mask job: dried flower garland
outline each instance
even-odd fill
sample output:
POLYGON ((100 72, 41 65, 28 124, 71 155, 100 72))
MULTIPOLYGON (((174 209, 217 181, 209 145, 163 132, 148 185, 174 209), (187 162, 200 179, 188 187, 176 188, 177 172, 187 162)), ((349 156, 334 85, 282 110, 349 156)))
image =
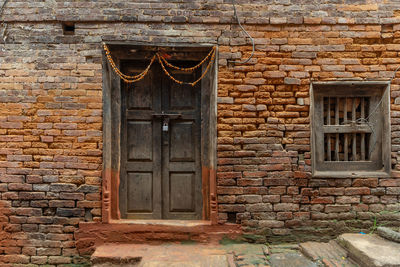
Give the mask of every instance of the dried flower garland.
MULTIPOLYGON (((163 61, 162 57, 158 54, 157 54, 159 62, 163 70, 168 77, 175 82, 179 84, 188 84, 192 86, 194 86, 201 80, 202 80, 209 70, 213 62, 215 57, 216 51, 217 50, 213 49, 213 53, 211 55, 211 59, 210 59, 205 71, 202 74, 200 78, 199 78, 195 81, 190 83, 178 80, 169 73, 163 63, 163 61)), ((183 70, 183 69, 184 68, 180 69, 183 70)), ((205 62, 204 60, 203 63, 205 62)), ((175 67, 178 68, 180 67, 175 67)), ((187 68, 190 69, 192 68, 187 68)))
POLYGON ((118 76, 127 83, 131 83, 139 81, 143 79, 147 74, 151 67, 151 66, 156 58, 156 55, 154 55, 149 64, 143 72, 137 75, 131 76, 126 75, 121 72, 116 66, 115 62, 113 60, 110 52, 107 45, 104 43, 103 42, 104 51, 105 49, 106 56, 111 66, 118 76))
POLYGON ((188 84, 194 86, 201 80, 202 80, 209 70, 215 58, 216 52, 216 47, 213 47, 207 56, 199 63, 195 67, 184 68, 176 66, 168 62, 166 58, 157 52, 152 58, 149 64, 142 73, 132 76, 126 75, 121 72, 117 67, 112 57, 109 49, 107 45, 103 42, 103 47, 107 58, 110 64, 114 71, 121 79, 127 83, 137 82, 143 79, 147 74, 155 60, 157 58, 163 70, 168 77, 175 82, 179 84, 188 84), (166 68, 167 65, 170 68, 187 72, 192 72, 204 64, 208 59, 209 61, 206 70, 202 73, 201 77, 195 81, 190 83, 188 82, 181 81, 175 78, 170 74, 166 68))
POLYGON ((213 47, 207 56, 199 63, 195 66, 194 67, 184 68, 172 65, 172 64, 168 62, 166 58, 164 56, 160 55, 161 60, 165 63, 165 65, 171 68, 173 68, 177 70, 188 72, 191 72, 198 68, 212 56, 213 56, 214 53, 215 55, 216 47, 213 47))

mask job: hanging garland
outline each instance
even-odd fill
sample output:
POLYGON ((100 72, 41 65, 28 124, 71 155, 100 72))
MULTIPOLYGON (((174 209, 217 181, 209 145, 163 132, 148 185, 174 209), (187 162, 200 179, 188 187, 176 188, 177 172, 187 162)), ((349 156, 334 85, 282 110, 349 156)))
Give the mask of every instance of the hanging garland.
POLYGON ((117 68, 115 63, 112 58, 109 50, 106 44, 104 42, 103 44, 106 55, 107 58, 110 64, 113 69, 121 79, 125 81, 126 83, 130 83, 137 82, 143 79, 147 74, 151 67, 151 66, 156 58, 156 55, 154 55, 149 64, 143 72, 137 75, 131 76, 126 75, 124 74, 117 68))
POLYGON ((202 80, 209 70, 215 58, 216 52, 216 47, 213 47, 207 56, 199 63, 195 67, 184 68, 176 66, 168 62, 166 58, 158 52, 153 56, 149 64, 142 73, 132 76, 126 75, 121 72, 117 67, 112 57, 109 49, 107 45, 103 42, 103 47, 107 58, 111 66, 116 74, 123 80, 127 83, 137 82, 143 79, 147 74, 155 60, 157 58, 164 72, 170 79, 179 84, 188 84, 194 86, 201 80, 202 80), (209 58, 208 64, 206 69, 198 79, 193 82, 187 82, 181 81, 173 77, 171 73, 167 70, 165 66, 167 66, 170 68, 187 72, 192 72, 203 65, 209 58))
POLYGON ((216 48, 217 47, 213 47, 211 51, 209 53, 200 63, 193 67, 187 68, 183 68, 175 66, 168 62, 165 57, 160 55, 160 57, 165 64, 166 65, 171 68, 175 68, 174 69, 183 71, 187 72, 191 72, 196 69, 200 67, 208 58, 214 54, 215 54, 216 48))
POLYGON ((166 61, 166 59, 161 56, 157 53, 160 65, 165 73, 170 79, 179 84, 188 84, 192 86, 192 87, 196 85, 200 80, 202 80, 209 70, 214 60, 216 52, 216 48, 214 46, 212 50, 207 57, 200 62, 201 64, 196 65, 195 67, 189 68, 182 68, 175 66, 171 64, 166 61), (167 70, 165 67, 163 62, 166 62, 169 64, 167 66, 180 70, 188 72, 198 68, 199 67, 205 62, 210 55, 211 55, 211 59, 210 59, 205 71, 202 74, 200 78, 199 78, 195 81, 190 83, 178 80, 171 75, 167 70))

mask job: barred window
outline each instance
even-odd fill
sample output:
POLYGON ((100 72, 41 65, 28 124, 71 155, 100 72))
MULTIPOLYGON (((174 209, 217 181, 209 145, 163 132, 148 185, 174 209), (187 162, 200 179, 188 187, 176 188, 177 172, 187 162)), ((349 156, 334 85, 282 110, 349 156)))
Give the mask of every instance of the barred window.
POLYGON ((356 177, 387 176, 390 171, 390 127, 388 82, 351 82, 320 82, 312 84, 312 155, 313 175, 323 177, 356 177))

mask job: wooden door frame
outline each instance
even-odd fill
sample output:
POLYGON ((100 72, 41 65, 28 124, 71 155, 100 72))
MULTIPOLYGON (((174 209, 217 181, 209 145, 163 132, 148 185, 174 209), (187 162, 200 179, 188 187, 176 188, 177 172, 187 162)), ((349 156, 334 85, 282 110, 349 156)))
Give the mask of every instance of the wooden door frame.
MULTIPOLYGON (((110 66, 103 51, 102 67, 103 71, 103 145, 102 218, 102 223, 111 223, 116 221, 123 222, 120 215, 119 208, 120 161, 121 115, 121 80, 114 72, 110 66)), ((217 66, 218 58, 218 49, 215 60, 209 72, 201 82, 201 149, 202 181, 202 194, 203 200, 202 219, 213 224, 217 224, 218 217, 217 206, 216 176, 217 158, 217 90, 218 70, 217 66)), ((150 47, 156 50, 161 48, 177 50, 182 49, 189 51, 209 50, 214 46, 209 44, 201 45, 173 44, 154 44, 131 42, 107 42, 118 68, 121 60, 133 58, 123 52, 119 53, 121 46, 128 47, 133 50, 145 47, 150 47)))

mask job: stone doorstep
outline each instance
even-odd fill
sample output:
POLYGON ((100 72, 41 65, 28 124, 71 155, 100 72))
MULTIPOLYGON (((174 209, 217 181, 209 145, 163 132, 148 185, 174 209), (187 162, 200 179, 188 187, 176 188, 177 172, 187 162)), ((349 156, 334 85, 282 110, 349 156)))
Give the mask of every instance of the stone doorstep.
POLYGON ((161 224, 157 222, 153 223, 146 222, 144 223, 130 222, 132 223, 111 223, 107 224, 97 223, 79 223, 79 230, 75 231, 76 246, 81 255, 91 255, 100 245, 113 243, 138 244, 149 244, 154 243, 159 244, 165 242, 190 242, 213 243, 217 244, 220 240, 225 238, 234 240, 240 238, 242 233, 241 226, 236 224, 216 225, 197 223, 187 223, 181 224, 166 222, 161 224))
POLYGON ((165 244, 156 245, 134 244, 105 244, 98 247, 92 256, 91 259, 93 266, 99 267, 106 266, 128 266, 157 267, 166 266, 186 266, 207 267, 211 266, 234 267, 234 262, 231 255, 228 255, 227 251, 213 245, 189 245, 165 243, 165 244))
POLYGON ((261 244, 237 243, 220 244, 210 243, 206 244, 200 243, 189 244, 175 243, 162 243, 157 245, 151 244, 125 244, 109 243, 98 246, 91 258, 91 260, 95 267, 117 266, 122 267, 135 266, 148 267, 152 266, 156 267, 167 266, 190 266, 207 267, 214 266, 218 267, 257 266, 269 266, 264 253, 266 246, 261 244))
POLYGON ((141 262, 143 256, 141 251, 134 249, 135 246, 131 246, 127 247, 126 245, 120 245, 110 244, 108 245, 99 246, 95 251, 91 257, 91 262, 94 264, 101 264, 105 263, 112 264, 133 264, 131 265, 137 264, 141 262))
POLYGON ((350 258, 354 259, 358 263, 363 267, 400 267, 400 244, 386 240, 380 237, 375 235, 363 234, 343 234, 338 237, 338 243, 342 246, 348 251, 350 258))
POLYGON ((355 267, 360 266, 352 262, 348 257, 348 252, 344 249, 338 244, 333 240, 332 240, 327 243, 317 242, 309 242, 301 243, 299 247, 301 252, 305 255, 310 258, 317 263, 322 264, 328 267, 334 267, 338 266, 343 267, 355 267))

